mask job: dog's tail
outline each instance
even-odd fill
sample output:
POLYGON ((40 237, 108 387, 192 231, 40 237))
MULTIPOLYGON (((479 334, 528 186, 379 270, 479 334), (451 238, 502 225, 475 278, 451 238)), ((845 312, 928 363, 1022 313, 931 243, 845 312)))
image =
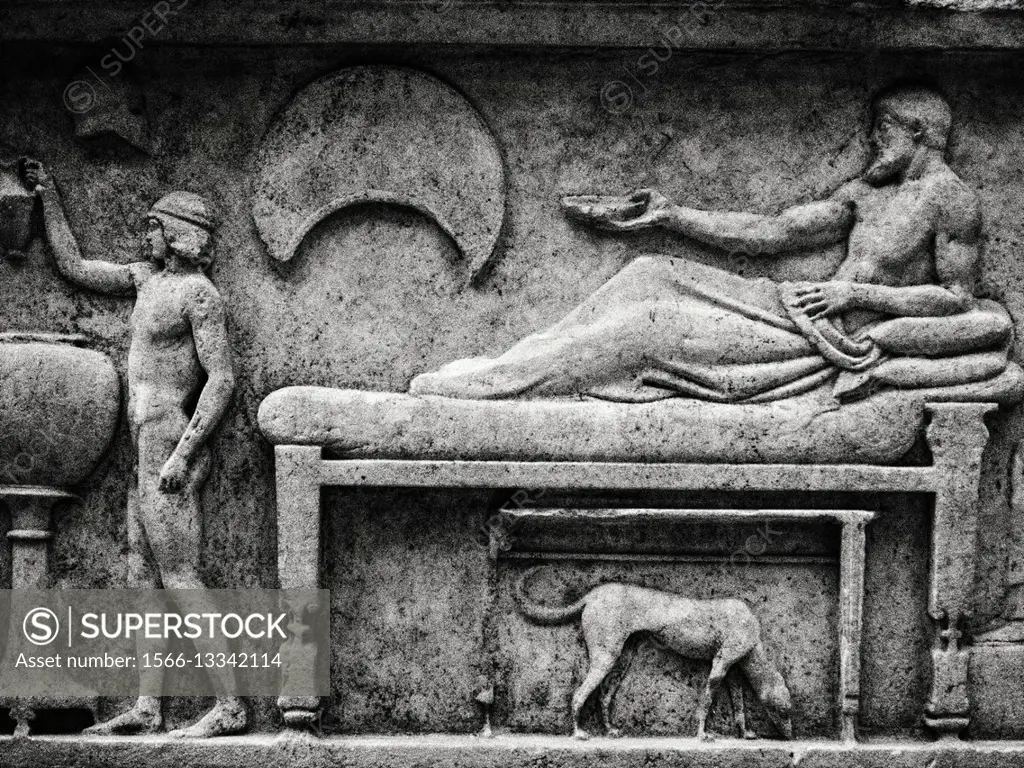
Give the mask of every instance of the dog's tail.
POLYGON ((515 591, 515 597, 520 612, 528 619, 539 624, 559 624, 568 622, 581 614, 587 602, 587 595, 575 603, 564 607, 550 607, 531 601, 526 592, 526 582, 542 567, 539 566, 528 570, 517 580, 515 591))

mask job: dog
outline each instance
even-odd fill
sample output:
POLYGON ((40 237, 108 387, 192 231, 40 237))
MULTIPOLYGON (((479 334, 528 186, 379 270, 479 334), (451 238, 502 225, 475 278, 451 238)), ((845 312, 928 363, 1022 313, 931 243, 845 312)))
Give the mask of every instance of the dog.
MULTIPOLYGON (((582 707, 613 669, 631 635, 642 632, 652 636, 663 646, 686 658, 711 660, 711 672, 698 704, 698 739, 709 740, 706 721, 714 699, 732 666, 738 664, 780 735, 786 739, 792 739, 791 695, 783 677, 766 653, 762 644, 760 623, 744 601, 737 599, 696 600, 663 591, 619 583, 608 583, 592 589, 580 601, 564 607, 547 607, 531 601, 526 593, 526 583, 538 569, 534 568, 524 573, 517 582, 515 594, 520 612, 532 622, 544 625, 562 624, 581 616, 581 625, 589 655, 589 667, 585 679, 573 695, 572 710, 575 738, 590 738, 580 723, 582 707)), ((757 738, 757 734, 746 728, 742 686, 733 676, 728 685, 735 725, 742 738, 757 738)), ((616 675, 601 694, 601 719, 609 736, 619 736, 619 731, 611 726, 609 710, 620 676, 616 675)))

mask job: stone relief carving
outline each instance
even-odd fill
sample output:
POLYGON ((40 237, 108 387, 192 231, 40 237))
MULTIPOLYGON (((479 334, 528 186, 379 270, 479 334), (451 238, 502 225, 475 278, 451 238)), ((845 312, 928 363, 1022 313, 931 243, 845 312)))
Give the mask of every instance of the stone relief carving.
MULTIPOLYGON (((925 492, 935 496, 928 608, 934 639, 925 723, 942 736, 956 736, 969 725, 967 652, 960 642, 971 607, 981 452, 988 441, 984 415, 1024 396, 1024 372, 1009 359, 1013 326, 1006 310, 979 290, 981 219, 979 199, 946 164, 944 154, 953 118, 943 97, 922 86, 899 86, 880 93, 873 103, 872 158, 865 171, 826 200, 795 206, 776 216, 698 210, 673 204, 651 189, 622 198, 572 197, 562 202, 570 216, 615 232, 662 227, 726 251, 777 254, 845 243, 847 255, 832 280, 812 284, 751 279, 681 258, 638 257, 553 327, 526 337, 499 356, 459 360, 413 379, 408 395, 294 386, 273 393, 260 405, 260 429, 278 448, 279 572, 291 587, 319 585, 319 489, 324 485, 613 489, 925 492), (928 467, 895 466, 924 432, 934 460, 928 467), (342 453, 341 459, 323 459, 324 446, 342 453)), ((843 673, 842 734, 850 742, 856 738, 859 689, 855 659, 843 673)), ((286 720, 314 716, 319 703, 281 701, 286 720)))
POLYGON ((1024 673, 1024 580, 1022 576, 1024 549, 1024 448, 1018 443, 1012 456, 1009 475, 1010 493, 1008 539, 1008 561, 1006 565, 1002 612, 995 627, 974 635, 969 657, 960 659, 969 666, 968 676, 976 698, 974 720, 996 738, 1020 738, 1021 726, 1024 721, 1024 699, 1021 695, 1020 682, 1024 673))
MULTIPOLYGON (((0 332, 0 400, 4 405, 0 426, 0 498, 10 511, 11 527, 6 536, 11 543, 11 586, 16 589, 43 589, 51 587, 51 544, 54 534, 53 508, 57 503, 78 500, 73 490, 95 471, 113 441, 120 410, 120 384, 113 363, 106 355, 86 348, 83 336, 38 331, 0 332)), ((33 235, 35 196, 24 183, 25 159, 0 164, 0 257, 20 264, 33 235)), ((8 707, 18 735, 26 735, 39 710, 82 708, 96 712, 96 696, 68 692, 66 696, 8 699, 0 692, 0 707, 8 707)))
MULTIPOLYGON (((495 662, 492 672, 504 696, 505 726, 519 731, 530 716, 523 712, 533 702, 569 701, 563 682, 545 682, 573 668, 573 677, 586 680, 579 689, 584 700, 591 679, 573 663, 574 650, 553 657, 551 647, 565 644, 565 633, 543 641, 503 615, 513 610, 540 627, 571 621, 566 609, 541 604, 565 602, 566 585, 572 584, 569 601, 580 611, 587 597, 576 603, 572 598, 596 584, 634 584, 692 605, 705 607, 740 594, 745 605, 771 607, 774 625, 758 633, 784 677, 796 674, 797 686, 789 686, 790 711, 799 715, 784 722, 766 710, 762 736, 806 737, 811 732, 835 734, 848 744, 857 741, 861 714, 861 675, 866 529, 876 515, 864 510, 665 508, 566 509, 525 505, 496 514, 487 524, 493 581, 508 598, 496 598, 489 624, 498 627, 491 633, 495 662), (829 608, 811 609, 814 599, 832 599, 816 586, 798 587, 801 578, 826 578, 821 568, 838 570, 837 623, 833 623, 829 608), (815 652, 824 654, 814 661, 792 641, 818 632, 815 652), (713 525, 718 536, 705 549, 692 534, 713 525), (774 569, 795 568, 785 574, 749 566, 761 559, 772 560, 774 569), (834 637, 839 687, 835 683, 828 647, 834 637), (772 579, 784 579, 790 594, 777 594, 772 579), (816 669, 820 682, 811 684, 807 675, 824 661, 827 671, 816 669), (770 545, 786 541, 786 556, 770 551, 770 545), (535 657, 556 665, 554 670, 530 663, 535 657), (821 536, 796 544, 795 535, 821 536), (523 561, 548 563, 522 570, 523 561), (801 605, 799 616, 793 616, 793 603, 801 605), (744 539, 740 531, 757 531, 744 539)), ((665 698, 664 677, 685 667, 672 660, 654 670, 652 663, 663 652, 712 664, 713 654, 681 649, 658 628, 625 629, 626 637, 599 683, 601 719, 612 736, 620 734, 609 726, 613 700, 626 678, 648 701, 626 702, 627 732, 655 728, 661 736, 671 727, 664 719, 690 713, 707 732, 712 704, 705 700, 707 668, 697 666, 696 678, 683 677, 693 691, 678 691, 665 698)), ((740 677, 741 665, 726 680, 733 717, 729 725, 752 722, 745 717, 740 677)), ((700 611, 693 612, 691 632, 700 634, 700 611)), ((586 654, 593 658, 596 648, 584 630, 586 654)), ((740 738, 755 738, 754 729, 744 726, 737 731, 740 738)), ((591 618, 592 624, 606 630, 605 618, 591 618)), ((577 726, 584 711, 573 709, 577 726)))
POLYGON ((149 155, 154 151, 142 88, 138 83, 131 68, 118 63, 117 76, 99 77, 91 65, 84 66, 76 72, 64 90, 64 102, 72 117, 75 137, 86 142, 102 137, 113 136, 149 155))
POLYGON ((118 419, 120 391, 117 375, 109 358, 98 352, 83 348, 81 338, 71 335, 35 333, 0 334, 0 391, 3 397, 5 415, 0 424, 0 456, 4 469, 0 486, 27 486, 64 489, 76 487, 94 471, 112 441, 118 419))
POLYGON ((771 255, 847 241, 847 257, 831 280, 818 283, 781 283, 749 279, 683 259, 638 258, 557 324, 524 339, 498 357, 461 360, 412 379, 411 394, 484 399, 586 395, 621 402, 648 402, 679 395, 714 402, 768 403, 830 385, 835 398, 847 401, 881 389, 946 388, 948 400, 991 400, 994 388, 1019 398, 1023 383, 1020 368, 1008 362, 1013 323, 1002 305, 979 296, 981 212, 977 197, 943 160, 952 118, 944 98, 926 88, 907 86, 885 91, 876 98, 871 142, 876 151, 868 169, 824 201, 798 205, 774 216, 700 210, 674 204, 655 190, 643 190, 625 198, 569 197, 562 201, 568 215, 605 229, 622 232, 660 226, 723 250, 771 255))
POLYGON ((1010 543, 1005 594, 1005 604, 1002 617, 1003 625, 975 637, 975 645, 989 645, 1024 644, 1024 445, 1018 444, 1011 459, 1009 483, 1010 489, 1009 520, 1009 539, 1010 543))
MULTIPOLYGON (((1004 628, 965 639, 972 598, 981 457, 988 439, 984 416, 1024 396, 1024 375, 1013 361, 1011 315, 980 288, 981 201, 943 158, 952 119, 944 99, 928 89, 908 86, 881 93, 874 104, 873 159, 863 174, 828 198, 769 216, 691 208, 648 188, 626 195, 572 195, 561 200, 565 215, 584 226, 611 234, 663 229, 725 252, 747 252, 764 259, 836 244, 846 246, 845 260, 831 280, 811 283, 750 279, 683 258, 638 257, 554 326, 528 336, 494 357, 465 358, 414 378, 407 394, 291 387, 265 398, 259 425, 275 447, 280 585, 314 587, 321 579, 321 489, 327 486, 491 489, 539 488, 572 493, 786 492, 930 494, 935 497, 927 603, 931 659, 924 721, 942 737, 958 736, 973 717, 969 663, 978 646, 1024 645, 1024 606, 1017 559, 1012 560, 1004 628), (921 435, 931 464, 902 462, 921 435)), ((17 261, 30 243, 34 200, 17 176, 24 172, 42 203, 48 240, 63 276, 91 291, 137 297, 131 323, 128 412, 136 467, 129 510, 132 585, 202 587, 197 566, 213 431, 225 413, 234 385, 222 298, 206 275, 217 224, 206 201, 186 192, 165 196, 150 212, 146 244, 151 262, 126 266, 82 259, 50 174, 35 163, 0 167, 0 257, 17 261)), ((302 90, 271 124, 257 157, 252 214, 272 258, 289 261, 318 222, 347 206, 374 201, 410 206, 433 218, 465 255, 471 281, 486 273, 504 224, 505 178, 498 144, 474 106, 446 84, 416 69, 368 66, 337 71, 302 90)), ((14 586, 46 585, 50 505, 95 468, 113 437, 119 405, 116 374, 106 357, 83 349, 80 336, 0 333, 0 395, 19 413, 0 422, 0 457, 17 468, 26 422, 56 421, 67 442, 0 489, 13 514, 14 586)), ((591 666, 571 705, 576 736, 585 738, 579 715, 633 632, 650 632, 679 655, 713 662, 698 710, 699 738, 708 738, 708 712, 725 686, 738 736, 752 738, 736 676, 742 670, 783 738, 792 737, 790 686, 762 646, 759 619, 742 600, 705 601, 617 582, 596 587, 576 604, 552 609, 529 599, 526 574, 516 592, 523 615, 538 624, 581 621, 591 666)), ((842 739, 856 739, 860 699, 859 641, 864 573, 864 518, 843 531, 838 698, 842 739)), ((148 153, 148 127, 132 81, 125 78, 109 107, 74 114, 77 138, 113 134, 148 153)), ((243 731, 250 719, 242 700, 223 696, 199 722, 174 736, 215 736, 243 731)), ((91 729, 93 733, 154 733, 163 727, 160 699, 146 694, 128 712, 91 729)), ((459 693, 484 716, 482 737, 502 728, 501 691, 491 679, 459 693)), ((319 726, 323 702, 315 697, 281 697, 285 727, 319 726)), ((1020 528, 1023 458, 1014 458, 1013 515, 1020 528)), ((610 736, 613 686, 602 690, 601 716, 610 736)), ((300 653, 317 654, 302 638, 302 612, 295 614, 300 653)), ((306 746, 288 754, 313 761, 323 755, 306 746)), ((16 710, 21 736, 32 711, 16 710)))
MULTIPOLYGON (((517 584, 516 596, 520 610, 531 621, 544 624, 560 624, 579 618, 589 654, 589 667, 584 680, 573 696, 572 713, 575 738, 587 739, 589 735, 580 725, 582 709, 588 698, 598 689, 613 670, 629 637, 638 632, 649 633, 663 646, 683 656, 709 660, 712 667, 697 708, 697 739, 706 740, 711 737, 705 726, 712 703, 726 681, 739 738, 757 738, 746 726, 743 693, 735 676, 726 677, 735 664, 741 669, 781 735, 792 739, 790 692, 783 677, 762 645, 760 623, 747 604, 738 599, 696 600, 657 590, 625 584, 610 583, 596 587, 572 605, 556 608, 532 602, 526 593, 525 584, 536 569, 524 573, 517 584)), ((610 737, 620 733, 610 724, 610 707, 618 685, 601 687, 601 719, 610 737)))
MULTIPOLYGON (((6 536, 11 544, 11 586, 15 589, 45 589, 51 586, 51 543, 55 533, 53 509, 57 503, 79 500, 73 490, 96 470, 113 441, 120 411, 120 384, 113 363, 106 355, 83 347, 81 338, 71 335, 40 333, 0 333, 0 402, 5 403, 0 421, 0 499, 10 511, 11 527, 6 536)), ((80 708, 96 712, 96 696, 71 694, 61 697, 37 697, 31 700, 6 700, 0 689, 0 707, 10 705, 11 717, 17 722, 16 733, 26 735, 38 711, 80 708)))
POLYGON ((356 203, 383 202, 413 207, 433 219, 452 239, 469 262, 470 281, 477 279, 492 258, 504 220, 505 200, 504 170, 499 146, 480 114, 458 91, 429 74, 413 69, 383 66, 363 66, 341 70, 321 78, 298 93, 271 125, 260 149, 254 184, 253 218, 272 258, 289 261, 309 231, 331 214, 356 203))
POLYGON ((34 196, 25 187, 20 176, 23 160, 4 160, 0 157, 0 257, 16 262, 24 260, 24 252, 32 238, 32 216, 35 204, 34 196))
POLYGON ((491 684, 485 686, 474 695, 474 701, 481 709, 483 716, 483 724, 477 735, 482 738, 491 738, 494 736, 491 723, 491 712, 494 701, 494 686, 491 684))
MULTIPOLYGON (((199 570, 203 520, 200 494, 211 467, 211 438, 231 400, 234 383, 224 301, 206 273, 213 260, 213 238, 217 224, 209 204, 195 193, 173 192, 162 197, 148 213, 144 245, 150 261, 126 265, 83 258, 65 215, 55 182, 40 162, 27 164, 27 178, 42 200, 46 234, 61 275, 83 288, 117 296, 135 296, 128 361, 128 421, 134 449, 136 484, 130 489, 128 509, 130 586, 141 588, 200 589, 205 586, 199 570)), ((148 668, 140 674, 140 691, 144 691, 131 710, 88 730, 96 734, 157 732, 162 724, 161 700, 154 692, 161 691, 162 669, 148 668)), ((248 716, 241 698, 222 695, 212 710, 192 726, 172 732, 176 736, 207 737, 244 730, 248 716)), ((227 645, 209 650, 227 652, 227 645)))

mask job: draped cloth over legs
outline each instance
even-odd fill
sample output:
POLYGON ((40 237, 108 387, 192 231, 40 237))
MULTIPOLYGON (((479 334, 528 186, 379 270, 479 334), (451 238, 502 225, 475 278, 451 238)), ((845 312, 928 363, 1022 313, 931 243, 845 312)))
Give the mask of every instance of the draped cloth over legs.
MULTIPOLYGON (((622 402, 647 402, 680 396, 721 403, 759 403, 792 397, 829 384, 850 391, 863 383, 863 375, 886 361, 886 351, 864 334, 853 340, 843 332, 841 321, 810 320, 791 306, 792 285, 764 279, 750 279, 681 258, 641 257, 630 263, 553 327, 526 337, 496 358, 480 357, 454 361, 435 371, 413 378, 409 393, 468 399, 544 398, 582 395, 622 402)), ((982 360, 944 384, 966 383, 1000 374, 1006 365, 1008 343, 997 338, 982 360)), ((892 322, 915 323, 933 336, 946 318, 902 318, 892 322)), ((1005 314, 993 301, 984 311, 1005 314)))

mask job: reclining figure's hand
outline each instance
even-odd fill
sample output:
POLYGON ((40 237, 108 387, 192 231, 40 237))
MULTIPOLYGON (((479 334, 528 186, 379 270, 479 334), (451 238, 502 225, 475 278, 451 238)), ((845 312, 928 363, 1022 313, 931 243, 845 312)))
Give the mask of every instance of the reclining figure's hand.
POLYGON ((665 224, 670 221, 676 208, 665 196, 653 189, 641 189, 626 197, 601 195, 572 195, 562 198, 562 207, 568 216, 596 228, 611 231, 632 231, 665 224))
POLYGON ((829 281, 817 283, 797 283, 795 290, 796 299, 793 305, 803 311, 809 318, 813 319, 835 315, 857 306, 855 284, 845 281, 829 281))
POLYGON ((640 189, 629 196, 629 203, 636 207, 636 214, 631 218, 617 219, 610 219, 604 223, 608 229, 619 231, 632 231, 659 226, 667 222, 670 218, 673 205, 666 196, 654 189, 640 189))

